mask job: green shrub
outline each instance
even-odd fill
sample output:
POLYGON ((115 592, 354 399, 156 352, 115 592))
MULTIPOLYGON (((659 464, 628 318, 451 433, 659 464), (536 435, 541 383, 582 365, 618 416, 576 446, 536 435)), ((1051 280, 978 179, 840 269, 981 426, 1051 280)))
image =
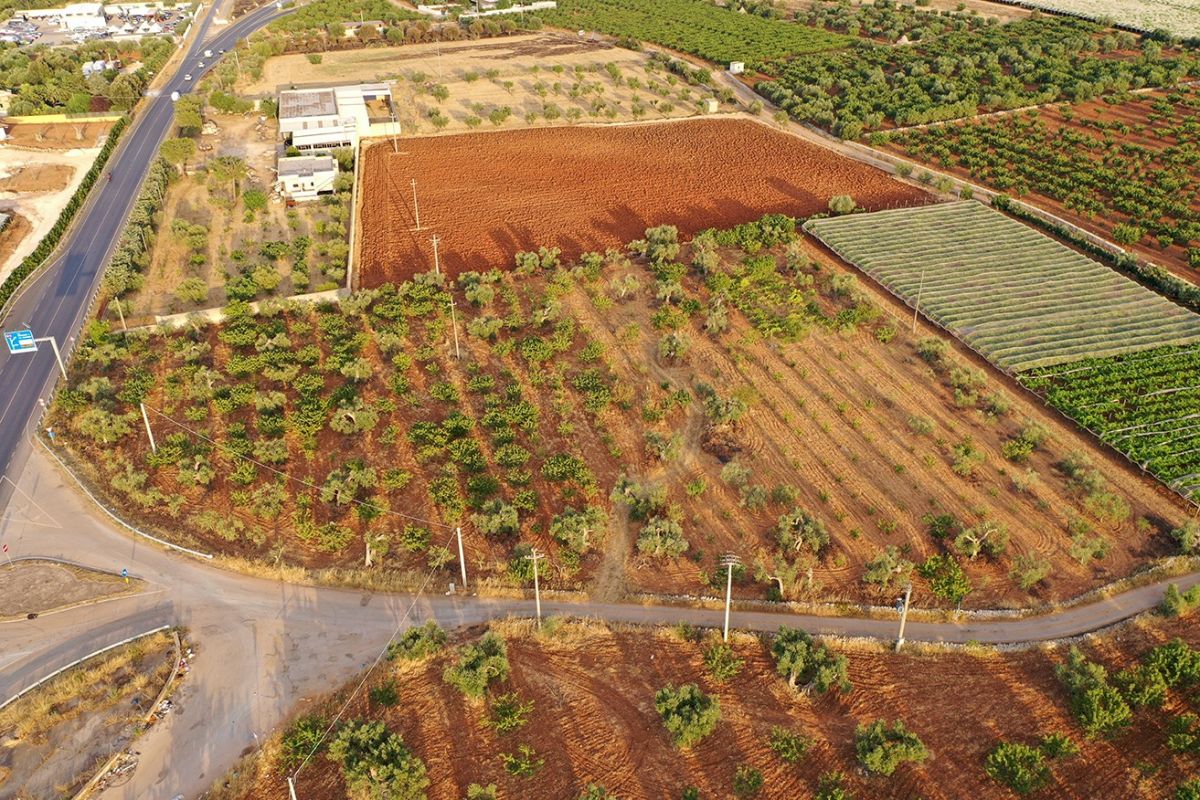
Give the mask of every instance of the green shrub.
POLYGON ((748 765, 740 765, 735 772, 732 783, 733 792, 736 797, 740 798, 751 797, 758 794, 764 783, 764 778, 760 770, 748 765))
POLYGON ((394 681, 390 680, 379 686, 373 687, 369 692, 370 702, 387 707, 395 706, 399 701, 399 694, 396 685, 394 681))
POLYGON ((352 722, 343 727, 329 747, 329 758, 341 764, 344 778, 352 794, 356 796, 394 800, 424 800, 430 781, 423 761, 409 750, 400 736, 390 731, 380 722, 352 722))
POLYGON ((889 728, 884 721, 877 720, 869 724, 857 726, 855 734, 855 749, 858 760, 868 771, 886 776, 891 775, 900 764, 905 762, 922 763, 928 756, 928 751, 918 736, 907 730, 903 722, 898 720, 889 728))
POLYGON ((289 725, 282 736, 280 750, 280 760, 282 769, 289 772, 300 766, 301 763, 311 755, 315 755, 324 745, 323 737, 328 727, 328 721, 321 717, 310 715, 299 718, 289 725))
POLYGON ((706 648, 703 656, 705 665, 714 679, 719 682, 724 682, 736 676, 743 669, 744 661, 736 656, 733 650, 727 643, 720 641, 715 641, 706 648))
POLYGON ((812 745, 812 741, 804 736, 790 731, 780 726, 774 726, 770 732, 769 747, 785 762, 791 764, 797 763, 806 756, 812 745))
POLYGON ((533 701, 522 702, 518 694, 511 692, 499 696, 491 703, 491 718, 488 724, 500 734, 505 734, 516 730, 524 726, 528 720, 528 715, 532 712, 534 705, 533 701))
POLYGON ((1200 604, 1200 585, 1194 586, 1186 591, 1181 591, 1176 584, 1170 584, 1164 594, 1164 598, 1159 606, 1159 612, 1163 615, 1169 617, 1185 617, 1194 611, 1200 604))
POLYGON ((777 674, 787 679, 789 686, 795 689, 798 684, 803 684, 805 691, 813 690, 820 694, 835 688, 844 694, 850 690, 848 675, 848 661, 845 656, 834 653, 823 646, 817 644, 807 632, 782 625, 772 643, 771 651, 776 661, 777 674))
POLYGON ((1132 722, 1132 713, 1126 701, 1118 690, 1109 684, 1107 671, 1102 665, 1088 661, 1077 647, 1072 646, 1066 662, 1056 667, 1056 673, 1069 692, 1072 711, 1089 737, 1114 735, 1132 722))
POLYGON ((448 636, 434 620, 428 620, 423 625, 411 628, 388 646, 387 656, 389 660, 420 660, 428 657, 438 652, 445 644, 448 636))
POLYGON ((1041 739, 1040 746, 1041 751, 1049 758, 1054 760, 1075 756, 1081 751, 1078 745, 1066 735, 1057 732, 1048 734, 1041 739))
POLYGON ((505 641, 497 635, 489 632, 482 637, 477 644, 468 644, 459 648, 459 657, 457 663, 446 668, 443 674, 444 680, 452 685, 469 698, 482 698, 489 684, 495 680, 503 681, 507 679, 509 672, 509 666, 505 641))
POLYGON ((684 684, 677 689, 670 684, 655 694, 655 707, 674 743, 679 747, 686 748, 696 744, 712 732, 720 718, 720 705, 717 699, 705 694, 694 684, 684 684))
POLYGON ((989 776, 1019 794, 1028 794, 1045 786, 1051 778, 1051 772, 1046 763, 1046 756, 1041 750, 1021 743, 1006 742, 998 745, 987 757, 985 764, 985 770, 989 776))
POLYGON ((537 773, 544 764, 544 759, 538 756, 533 747, 527 744, 521 744, 515 753, 502 753, 501 757, 505 770, 510 774, 517 777, 530 777, 537 773))

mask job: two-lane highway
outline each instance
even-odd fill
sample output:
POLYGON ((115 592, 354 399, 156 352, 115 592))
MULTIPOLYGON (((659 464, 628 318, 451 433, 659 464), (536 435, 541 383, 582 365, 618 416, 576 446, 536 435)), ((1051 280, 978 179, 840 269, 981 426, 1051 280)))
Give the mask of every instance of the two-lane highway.
MULTIPOLYGON (((0 324, 6 331, 29 326, 37 337, 55 337, 66 358, 86 318, 111 253, 116 244, 150 164, 171 127, 173 115, 172 92, 186 93, 216 61, 202 58, 204 50, 224 51, 285 12, 271 4, 247 15, 207 40, 215 11, 206 13, 194 23, 201 26, 174 75, 162 85, 159 95, 146 98, 140 112, 108 162, 107 171, 111 178, 102 175, 93 190, 90 203, 79 213, 71 233, 47 268, 27 281, 14 305, 0 324), (184 80, 189 72, 193 81, 184 80)), ((16 355, 0 352, 0 475, 16 480, 28 456, 27 433, 42 413, 42 401, 47 401, 60 375, 51 348, 43 346, 37 353, 16 355)), ((0 480, 0 515, 6 507, 12 494, 12 483, 0 480)))

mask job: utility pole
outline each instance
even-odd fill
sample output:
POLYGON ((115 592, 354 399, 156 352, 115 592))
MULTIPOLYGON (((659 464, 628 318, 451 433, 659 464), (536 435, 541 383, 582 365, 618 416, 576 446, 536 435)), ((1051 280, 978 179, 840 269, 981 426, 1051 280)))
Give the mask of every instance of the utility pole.
POLYGON ((414 177, 411 182, 413 197, 413 205, 416 224, 414 230, 418 231, 422 230, 420 221, 418 200, 417 195, 417 183, 414 177))
POLYGON ((530 555, 524 557, 533 562, 533 572, 535 588, 535 603, 537 623, 538 629, 541 630, 541 622, 542 618, 540 600, 540 589, 538 567, 538 561, 546 556, 542 554, 538 553, 535 546, 532 550, 530 555))
POLYGON ((122 327, 123 332, 127 332, 127 327, 125 319, 123 313, 121 302, 119 298, 114 298, 117 310, 122 327))
POLYGON ((145 427, 147 434, 153 453, 157 453, 157 450, 146 408, 144 404, 140 402, 139 404, 145 427))
POLYGON ((906 586, 901 615, 899 633, 895 647, 895 651, 899 652, 905 641, 904 636, 912 590, 912 584, 910 583, 906 586))
POLYGON ((912 332, 915 336, 917 329, 918 316, 921 298, 926 271, 926 267, 923 265, 918 291, 914 305, 914 311, 912 327, 912 332))
POLYGON ((736 554, 728 553, 721 557, 721 566, 727 567, 727 588, 723 630, 723 641, 727 642, 728 638, 731 602, 732 578, 732 571, 734 567, 740 565, 740 559, 736 554))
POLYGON ((459 347, 459 341, 457 332, 457 328, 455 308, 455 302, 453 296, 451 296, 449 302, 452 320, 452 324, 455 352, 456 359, 461 360, 461 355, 459 347))
POLYGON ((440 239, 436 234, 432 237, 433 251, 434 249, 435 271, 436 274, 440 275, 439 247, 440 239))
POLYGON ((298 800, 294 784, 294 779, 291 775, 287 779, 289 788, 290 800, 298 800))
POLYGON ((464 591, 466 590, 467 584, 467 574, 461 526, 456 528, 456 532, 462 581, 464 591))

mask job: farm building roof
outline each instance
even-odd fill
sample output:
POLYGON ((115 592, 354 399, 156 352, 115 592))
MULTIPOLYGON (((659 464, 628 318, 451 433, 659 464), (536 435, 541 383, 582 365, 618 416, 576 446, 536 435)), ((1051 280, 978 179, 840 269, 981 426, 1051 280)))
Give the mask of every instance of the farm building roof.
POLYGON ((292 176, 308 176, 321 172, 332 171, 336 169, 335 160, 330 156, 295 156, 280 158, 278 162, 279 177, 292 176))
POLYGON ((337 113, 337 103, 334 91, 330 89, 316 89, 312 90, 292 90, 280 92, 279 114, 280 118, 290 118, 333 115, 337 113))

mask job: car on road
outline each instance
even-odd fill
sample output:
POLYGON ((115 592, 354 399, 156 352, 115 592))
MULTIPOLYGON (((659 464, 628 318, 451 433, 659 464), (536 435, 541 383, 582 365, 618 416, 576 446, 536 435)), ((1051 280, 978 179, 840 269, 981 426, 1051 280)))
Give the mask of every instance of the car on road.
POLYGON ((189 72, 188 74, 185 74, 184 79, 186 81, 190 81, 192 80, 192 76, 189 72))
POLYGON ((197 67, 198 69, 202 69, 205 65, 206 64, 202 61, 198 63, 197 67))

